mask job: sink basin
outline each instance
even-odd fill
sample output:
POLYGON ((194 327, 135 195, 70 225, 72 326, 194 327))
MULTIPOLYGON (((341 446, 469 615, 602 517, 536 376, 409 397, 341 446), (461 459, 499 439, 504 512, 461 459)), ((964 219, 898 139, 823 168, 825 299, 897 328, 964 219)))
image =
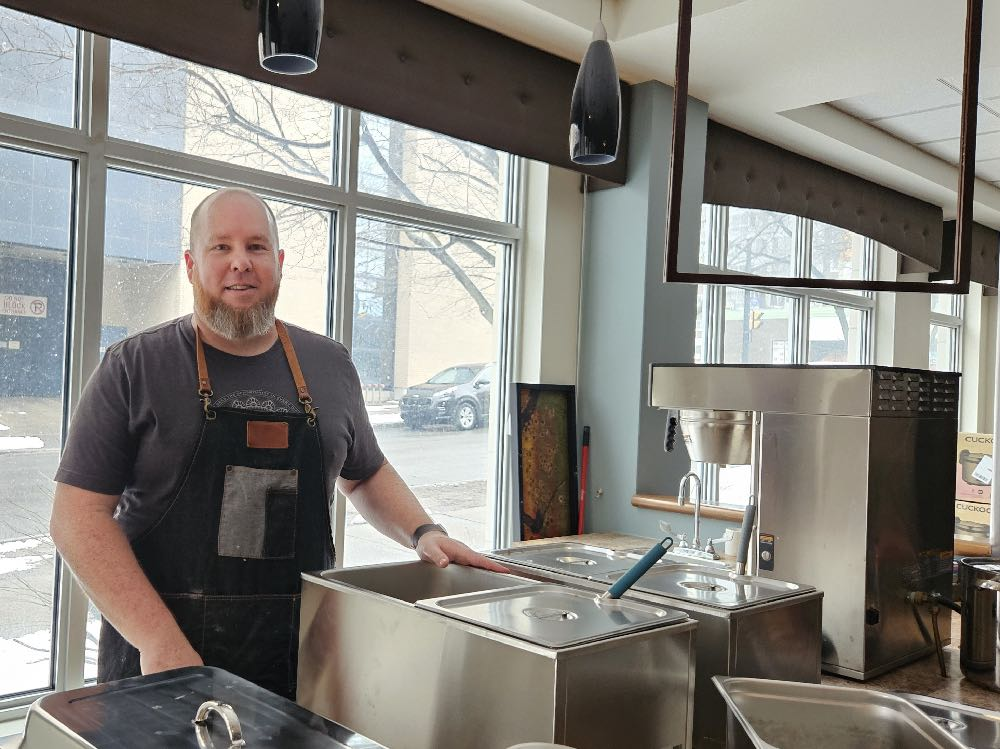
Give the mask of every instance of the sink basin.
MULTIPOLYGON (((734 609, 746 607, 812 590, 811 586, 807 586, 748 575, 740 576, 698 564, 675 564, 671 563, 651 569, 633 586, 634 590, 650 593, 676 599, 692 601, 719 608, 734 609)), ((614 571, 603 578, 610 583, 618 579, 623 573, 614 571)))
POLYGON ((503 749, 519 743, 544 741, 584 749, 606 749, 611 746, 689 748, 692 726, 694 622, 662 602, 653 604, 631 600, 598 605, 592 582, 574 579, 561 585, 538 583, 531 575, 545 576, 533 568, 524 568, 524 578, 451 564, 443 569, 421 561, 303 574, 297 701, 301 706, 356 730, 387 746, 411 749, 503 749))
POLYGON ((442 569, 421 561, 415 561, 322 571, 311 577, 344 585, 413 604, 420 600, 505 588, 533 583, 533 581, 523 577, 454 564, 442 569))

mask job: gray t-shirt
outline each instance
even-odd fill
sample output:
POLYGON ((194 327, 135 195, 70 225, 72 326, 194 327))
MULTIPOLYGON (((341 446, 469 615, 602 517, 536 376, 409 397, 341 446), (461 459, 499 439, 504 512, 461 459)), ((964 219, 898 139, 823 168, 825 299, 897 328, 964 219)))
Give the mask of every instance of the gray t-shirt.
MULTIPOLYGON (((160 517, 179 486, 181 474, 191 459, 204 417, 198 394, 197 372, 191 314, 129 337, 111 346, 88 384, 75 414, 55 480, 98 493, 121 494, 117 516, 130 539, 140 535, 160 517)), ((288 324, 289 334, 317 412, 331 502, 337 476, 360 481, 374 474, 385 461, 369 422, 358 375, 345 347, 334 340, 288 324)), ((205 345, 206 359, 215 406, 270 412, 303 413, 280 341, 265 353, 249 357, 235 356, 205 345)))

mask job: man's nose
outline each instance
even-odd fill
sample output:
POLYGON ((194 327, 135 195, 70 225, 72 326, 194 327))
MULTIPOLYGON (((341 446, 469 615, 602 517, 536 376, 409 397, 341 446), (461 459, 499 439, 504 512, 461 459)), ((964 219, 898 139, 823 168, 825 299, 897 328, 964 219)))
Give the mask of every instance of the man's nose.
POLYGON ((250 255, 245 247, 237 247, 231 254, 231 263, 233 271, 244 272, 250 271, 252 267, 252 263, 250 255))

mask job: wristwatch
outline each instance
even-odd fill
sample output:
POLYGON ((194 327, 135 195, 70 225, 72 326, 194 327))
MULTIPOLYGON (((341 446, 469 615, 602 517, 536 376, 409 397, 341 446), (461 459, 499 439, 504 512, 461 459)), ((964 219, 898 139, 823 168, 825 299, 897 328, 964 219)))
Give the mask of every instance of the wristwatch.
POLYGON ((416 548, 421 537, 429 532, 436 531, 448 536, 447 532, 441 524, 431 523, 421 525, 416 528, 411 537, 411 544, 412 548, 416 548))

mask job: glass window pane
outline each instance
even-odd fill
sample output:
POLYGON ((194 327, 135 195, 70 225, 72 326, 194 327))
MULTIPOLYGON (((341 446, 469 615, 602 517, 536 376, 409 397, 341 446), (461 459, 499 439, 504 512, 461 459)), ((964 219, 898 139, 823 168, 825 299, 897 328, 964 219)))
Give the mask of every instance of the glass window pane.
POLYGON ((704 265, 711 265, 711 221, 713 210, 713 206, 708 204, 703 204, 701 208, 699 242, 699 262, 704 265))
MULTIPOLYGON (((809 271, 809 277, 814 278, 850 280, 866 279, 869 275, 869 264, 867 258, 867 242, 863 236, 842 228, 818 222, 813 222, 812 237, 812 248, 809 271)), ((861 294, 862 292, 848 292, 861 294)))
POLYGON ((725 291, 725 314, 723 364, 784 364, 792 362, 792 336, 795 302, 793 298, 728 286, 725 291))
POLYGON ((694 346, 694 363, 701 364, 706 363, 707 348, 708 344, 707 329, 708 312, 707 310, 708 288, 706 285, 699 285, 697 293, 697 307, 695 331, 694 346))
POLYGON ((931 294, 931 311, 937 313, 956 316, 960 313, 958 311, 959 296, 952 294, 931 294))
POLYGON ((767 276, 793 276, 796 217, 775 212, 750 209, 730 208, 728 223, 727 269, 767 276))
MULTIPOLYGON (((442 523, 451 534, 477 549, 489 546, 492 503, 487 485, 495 457, 489 439, 496 426, 490 419, 491 399, 502 385, 490 369, 497 356, 500 285, 505 245, 359 217, 357 224, 352 354, 362 380, 369 413, 383 451, 436 521, 442 523)), ((413 558, 413 551, 400 547, 373 528, 348 504, 343 562, 348 566, 413 558)))
POLYGON ((932 324, 930 328, 929 357, 929 369, 939 371, 958 371, 959 365, 957 358, 959 329, 932 324))
POLYGON ((74 125, 76 108, 77 34, 76 29, 41 18, 0 7, 0 107, 0 111, 53 124, 68 126, 74 125))
MULTIPOLYGON (((164 321, 189 313, 193 304, 192 288, 185 271, 181 252, 188 246, 190 217, 196 206, 211 192, 210 188, 109 169, 108 176, 101 351, 115 341, 164 321)), ((280 318, 322 334, 327 332, 327 309, 330 226, 331 215, 327 212, 292 204, 268 200, 277 220, 280 246, 286 254, 276 314, 280 318)))
POLYGON ((720 503, 728 505, 745 506, 752 491, 752 476, 751 465, 725 465, 719 467, 719 481, 718 490, 720 503))
POLYGON ((109 135, 278 174, 322 182, 331 182, 336 141, 334 104, 120 42, 113 41, 111 51, 109 135))
POLYGON ((809 364, 839 363, 850 364, 863 364, 862 356, 869 312, 836 305, 814 302, 810 302, 809 313, 809 364))
POLYGON ((0 366, 0 598, 0 695, 49 687, 52 647, 55 553, 48 531, 54 485, 52 479, 59 460, 63 414, 64 351, 72 201, 73 165, 70 161, 0 148, 0 366))
POLYGON ((508 183, 509 155, 497 150, 368 114, 361 114, 358 170, 358 188, 363 192, 445 210, 501 221, 507 221, 511 187, 508 183))

